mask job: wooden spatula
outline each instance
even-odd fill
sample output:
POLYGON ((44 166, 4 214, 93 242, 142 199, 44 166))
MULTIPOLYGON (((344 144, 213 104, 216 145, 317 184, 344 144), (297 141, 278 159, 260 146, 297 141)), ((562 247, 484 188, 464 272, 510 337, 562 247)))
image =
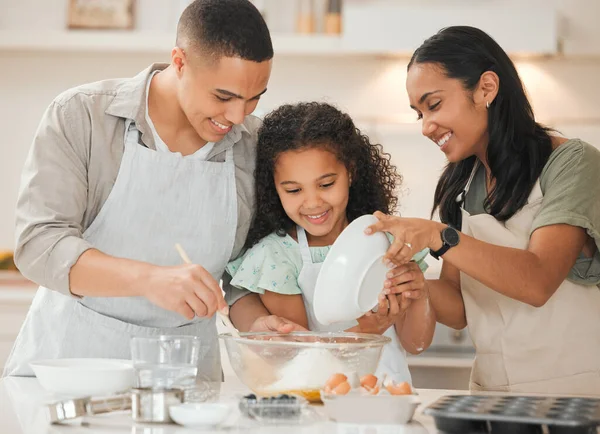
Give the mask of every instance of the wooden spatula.
MULTIPOLYGON (((278 379, 275 375, 276 370, 270 367, 270 363, 248 348, 244 346, 240 346, 240 355, 244 361, 244 366, 247 366, 248 374, 252 378, 259 379, 260 384, 267 385, 274 383, 278 379)), ((230 320, 229 315, 217 310, 217 313, 220 319, 231 334, 233 336, 239 338, 240 336, 239 332, 230 320)), ((190 259, 181 245, 178 242, 175 247, 183 261, 188 264, 192 263, 190 259)))
MULTIPOLYGON (((217 314, 225 326, 231 334, 235 337, 240 337, 239 331, 235 327, 231 321, 228 315, 218 310, 217 309, 217 314)), ((183 261, 188 264, 193 264, 187 254, 178 242, 175 247, 183 261)))

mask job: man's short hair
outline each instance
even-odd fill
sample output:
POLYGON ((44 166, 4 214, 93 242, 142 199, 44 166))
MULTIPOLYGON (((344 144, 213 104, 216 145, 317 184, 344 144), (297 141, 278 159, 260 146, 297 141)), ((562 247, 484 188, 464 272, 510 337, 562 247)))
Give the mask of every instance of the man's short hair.
POLYGON ((203 56, 208 56, 215 60, 225 57, 236 57, 246 60, 258 62, 273 59, 273 46, 268 28, 262 16, 255 6, 249 0, 195 0, 185 9, 180 18, 177 29, 177 46, 184 49, 193 51, 203 56))

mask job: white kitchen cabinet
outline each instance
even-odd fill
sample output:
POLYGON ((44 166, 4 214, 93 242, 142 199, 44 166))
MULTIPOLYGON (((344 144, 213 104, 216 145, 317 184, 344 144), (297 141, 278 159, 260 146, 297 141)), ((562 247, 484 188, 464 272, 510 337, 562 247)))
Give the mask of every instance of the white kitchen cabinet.
POLYGON ((562 19, 561 24, 563 28, 564 39, 562 51, 566 56, 583 57, 596 56, 600 56, 600 26, 598 26, 598 19, 600 16, 600 2, 587 0, 559 0, 559 9, 562 19))
POLYGON ((343 11, 344 32, 342 39, 344 48, 360 52, 391 53, 410 55, 423 41, 443 28, 455 25, 465 25, 479 27, 493 37, 507 52, 517 55, 547 55, 557 53, 560 35, 555 5, 545 0, 491 0, 475 2, 466 0, 417 2, 405 0, 346 0, 343 11))

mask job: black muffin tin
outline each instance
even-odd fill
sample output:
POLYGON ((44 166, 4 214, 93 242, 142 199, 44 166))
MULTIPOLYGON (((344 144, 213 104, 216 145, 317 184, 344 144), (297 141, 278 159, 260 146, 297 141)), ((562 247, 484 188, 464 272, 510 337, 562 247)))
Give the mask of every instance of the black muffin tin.
POLYGON ((600 399, 571 397, 507 396, 469 395, 452 395, 440 398, 424 410, 424 414, 433 416, 438 430, 444 433, 453 434, 487 433, 494 434, 596 434, 600 425, 600 399))

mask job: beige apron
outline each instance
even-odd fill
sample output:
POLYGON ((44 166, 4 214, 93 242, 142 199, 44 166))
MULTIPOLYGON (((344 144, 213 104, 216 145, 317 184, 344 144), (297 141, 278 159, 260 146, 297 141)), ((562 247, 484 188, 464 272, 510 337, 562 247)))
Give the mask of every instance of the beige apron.
MULTIPOLYGON (((461 286, 469 331, 476 349, 476 356, 471 375, 470 389, 474 390, 501 391, 524 393, 600 396, 600 290, 595 286, 584 286, 565 280, 544 306, 537 308, 510 298, 490 289, 481 283, 461 272, 461 286)), ((533 220, 541 207, 543 196, 538 180, 535 185, 525 206, 504 224, 488 214, 471 216, 462 208, 462 232, 479 240, 501 246, 523 249, 527 249, 533 220)), ((478 167, 476 163, 462 198, 468 190, 478 167)))

